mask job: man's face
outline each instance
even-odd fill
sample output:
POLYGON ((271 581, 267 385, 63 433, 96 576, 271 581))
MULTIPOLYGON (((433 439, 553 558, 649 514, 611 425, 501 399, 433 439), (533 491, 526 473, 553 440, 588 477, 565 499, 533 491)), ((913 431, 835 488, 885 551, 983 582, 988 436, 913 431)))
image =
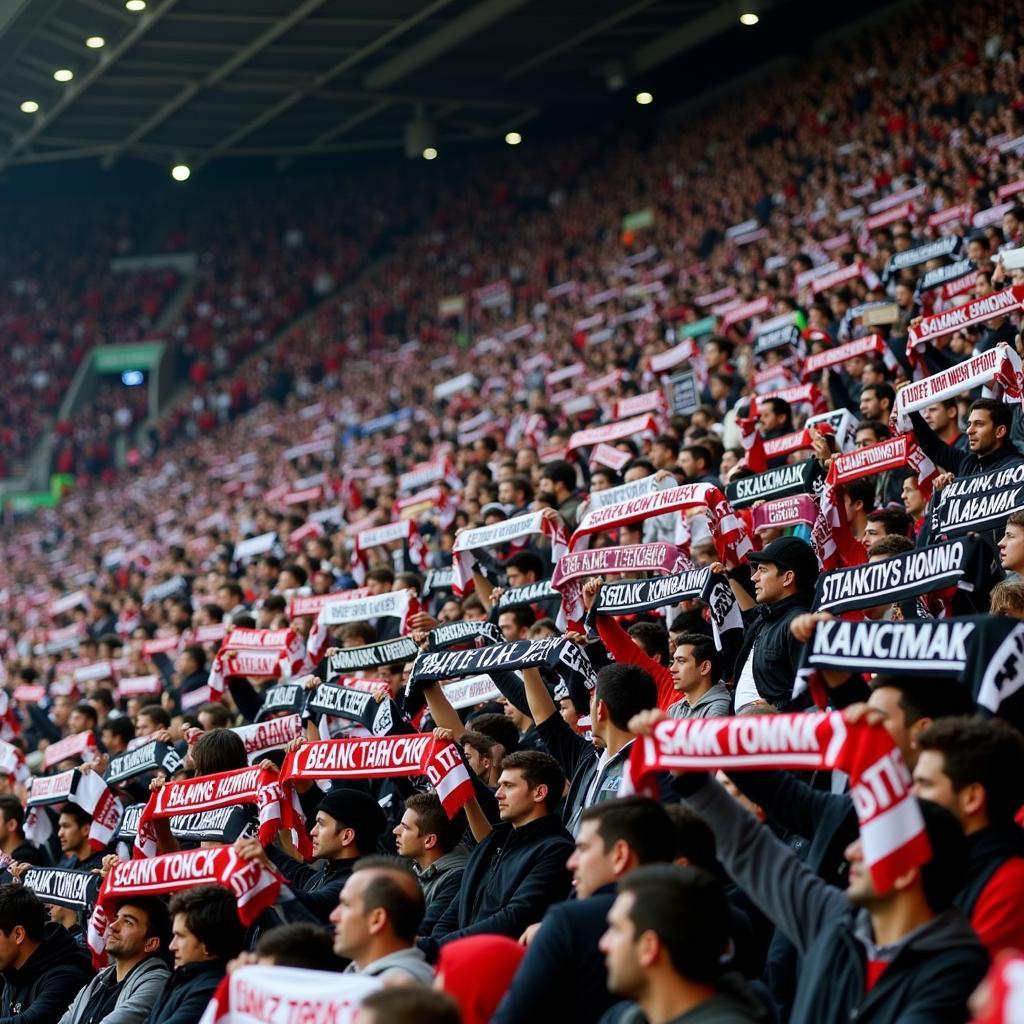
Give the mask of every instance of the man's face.
POLYGON ((878 902, 879 898, 865 860, 862 843, 859 837, 846 848, 844 856, 849 865, 849 876, 846 894, 849 901, 855 906, 870 908, 878 902))
POLYGON ((506 769, 500 774, 496 795, 501 820, 518 825, 531 815, 537 806, 536 795, 538 790, 531 790, 523 776, 522 771, 515 769, 506 769))
POLYGON ((380 580, 371 578, 366 581, 366 586, 372 596, 376 596, 391 591, 392 584, 384 580, 380 580))
POLYGON ((79 826, 73 817, 63 812, 59 817, 58 826, 58 836, 62 852, 66 854, 78 851, 88 839, 89 825, 79 826))
POLYGON ((525 638, 527 630, 519 626, 516 620, 515 614, 511 611, 499 613, 498 624, 500 630, 506 641, 516 641, 525 638))
POLYGON ((575 731, 580 717, 571 698, 561 698, 558 703, 558 707, 559 713, 565 722, 575 731))
MULTIPOLYGON (((996 428, 992 420, 991 413, 987 410, 979 409, 972 411, 969 415, 967 427, 968 444, 971 451, 977 454, 985 454, 995 449, 1001 442, 1001 437, 997 437, 996 428)), ((1001 428, 1004 435, 1006 428, 1001 428)))
POLYGON ((225 587, 221 587, 217 589, 215 596, 215 601, 226 614, 231 612, 235 608, 236 604, 235 596, 231 590, 225 587))
POLYGON ((370 872, 362 871, 350 875, 340 894, 338 906, 332 912, 329 919, 334 926, 334 950, 337 955, 356 961, 367 948, 371 939, 371 934, 364 905, 364 895, 369 879, 370 872))
POLYGON ((998 543, 1001 564, 1003 568, 1009 571, 1020 572, 1024 567, 1024 527, 1009 523, 1005 528, 1004 534, 998 543))
POLYGON ((710 342, 704 349, 705 365, 710 372, 725 364, 725 355, 718 345, 710 342))
POLYGON ((699 667, 694 657, 695 648, 691 645, 677 644, 670 666, 670 669, 676 691, 685 693, 692 690, 699 685, 701 678, 699 667))
MULTIPOLYGON (((130 904, 124 904, 119 909, 114 919, 109 923, 106 938, 105 949, 115 959, 129 960, 140 955, 148 941, 146 934, 149 924, 148 916, 145 911, 130 904)), ((159 942, 154 939, 154 952, 159 942)))
POLYGON ((513 566, 508 566, 506 572, 507 587, 512 588, 519 587, 536 581, 534 572, 527 573, 513 566))
POLYGON ((147 715, 140 714, 136 719, 135 727, 137 737, 146 737, 157 731, 160 727, 147 715))
POLYGON ((510 480, 506 480, 499 483, 498 490, 498 499, 502 504, 509 505, 515 504, 516 493, 514 483, 510 480))
POLYGON ((91 721, 84 712, 77 708, 70 713, 68 724, 70 731, 75 734, 88 731, 92 725, 91 721))
POLYGON ((623 478, 626 484, 646 477, 650 475, 645 467, 641 465, 635 465, 626 470, 623 478))
POLYGON ((759 408, 759 420, 760 426, 763 431, 769 431, 782 426, 785 421, 784 415, 776 413, 774 406, 769 403, 759 408))
POLYGON ((915 796, 935 802, 953 813, 963 826, 965 811, 949 777, 945 771, 945 758, 941 752, 933 750, 923 750, 918 755, 917 762, 913 770, 913 791, 915 796))
POLYGON ((547 477, 541 477, 538 484, 537 489, 537 494, 554 497, 555 493, 555 482, 547 477))
POLYGON ((867 702, 869 706, 883 713, 883 724, 895 744, 899 749, 905 763, 912 770, 917 760, 917 750, 914 744, 910 729, 907 724, 905 712, 901 705, 901 695, 898 690, 887 686, 881 686, 873 689, 867 702))
POLYGON ((396 838, 396 849, 399 856, 415 859, 426 852, 426 837, 422 835, 420 831, 418 818, 414 811, 407 809, 393 831, 396 838))
POLYGON ((606 850, 604 842, 600 835, 598 821, 584 821, 581 825, 574 849, 566 865, 573 874, 573 883, 578 899, 587 898, 601 887, 614 881, 616 877, 612 850, 606 850))
POLYGON ((638 957, 635 927, 629 916, 636 897, 628 892, 618 895, 607 916, 607 927, 599 942, 599 950, 604 954, 608 980, 608 990, 626 998, 633 998, 642 988, 644 981, 643 970, 638 957))
POLYGON ((310 833, 313 845, 314 857, 319 858, 335 859, 346 849, 343 840, 345 829, 338 821, 321 810, 316 813, 316 821, 310 833))
POLYGON ((939 434, 948 429, 951 424, 955 425, 957 418, 957 411, 956 406, 947 407, 944 403, 933 403, 924 409, 922 415, 926 422, 932 430, 939 434))
POLYGON ((26 937, 24 928, 16 925, 8 936, 0 929, 0 970, 6 970, 15 965, 26 937))
POLYGON ((865 389, 862 393, 860 399, 860 411, 862 419, 884 420, 886 418, 882 405, 877 396, 877 393, 873 390, 865 389))
POLYGON ((785 596, 785 576, 791 572, 769 562, 757 562, 752 575, 755 592, 755 598, 758 604, 769 603, 780 600, 785 596))
POLYGON ((70 698, 66 697, 59 697, 55 700, 52 712, 52 717, 54 722, 58 727, 62 728, 69 723, 71 713, 74 705, 70 698))
POLYGON ((868 520, 865 526, 861 541, 867 550, 878 540, 887 535, 883 522, 868 520))
POLYGON ((463 752, 467 762, 476 775, 486 782, 490 776, 491 762, 489 758, 481 754, 472 746, 467 743, 463 747, 463 752))
POLYGON ((702 462, 697 460, 692 453, 683 450, 679 457, 679 465, 688 479, 693 480, 700 476, 704 473, 702 462))
POLYGON ((912 518, 917 519, 924 511, 926 504, 916 481, 913 477, 907 477, 903 482, 901 495, 906 511, 912 518))
POLYGON ((186 964, 203 962, 214 958, 207 952, 205 945, 186 926, 186 915, 179 913, 174 916, 170 949, 174 954, 174 963, 176 968, 181 967, 186 964))
POLYGON ((855 436, 855 447, 859 449, 867 447, 876 443, 877 441, 874 431, 869 428, 856 431, 855 436))

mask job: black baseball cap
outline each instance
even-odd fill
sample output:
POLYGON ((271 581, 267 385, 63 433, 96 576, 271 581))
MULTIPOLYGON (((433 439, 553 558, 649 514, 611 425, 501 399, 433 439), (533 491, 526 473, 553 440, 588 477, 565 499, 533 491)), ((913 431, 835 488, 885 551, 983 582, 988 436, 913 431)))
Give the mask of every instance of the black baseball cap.
POLYGON ((786 570, 791 570, 795 573, 798 589, 805 591, 813 589, 820 570, 818 560, 811 546, 798 537, 786 536, 772 541, 760 551, 748 554, 748 561, 752 563, 767 562, 786 570))

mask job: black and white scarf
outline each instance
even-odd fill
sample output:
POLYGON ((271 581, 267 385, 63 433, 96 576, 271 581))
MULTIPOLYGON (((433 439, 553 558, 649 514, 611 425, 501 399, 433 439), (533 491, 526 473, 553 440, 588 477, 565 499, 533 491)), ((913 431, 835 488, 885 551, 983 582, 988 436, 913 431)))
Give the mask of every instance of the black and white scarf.
POLYGON ((105 778, 108 785, 118 784, 142 775, 162 771, 169 778, 182 767, 183 762, 175 749, 167 744, 157 741, 150 741, 111 759, 105 778))
POLYGON ((1001 530, 1010 514, 1024 508, 1024 463, 1006 468, 953 480, 934 497, 931 504, 930 536, 960 537, 970 532, 1001 530))
POLYGON ((417 657, 420 652, 418 645, 409 637, 401 637, 396 639, 380 641, 370 644, 355 647, 338 649, 328 656, 326 660, 328 682, 340 675, 345 675, 353 672, 407 663, 417 657))
POLYGON ((434 652, 447 649, 460 644, 483 645, 503 642, 504 638, 498 627, 488 621, 478 621, 461 620, 442 624, 429 631, 428 637, 428 650, 434 652))
POLYGON ((747 508, 759 501, 772 500, 797 494, 814 494, 820 487, 822 472, 817 460, 811 459, 801 463, 789 464, 736 480, 727 485, 725 493, 734 509, 747 508))

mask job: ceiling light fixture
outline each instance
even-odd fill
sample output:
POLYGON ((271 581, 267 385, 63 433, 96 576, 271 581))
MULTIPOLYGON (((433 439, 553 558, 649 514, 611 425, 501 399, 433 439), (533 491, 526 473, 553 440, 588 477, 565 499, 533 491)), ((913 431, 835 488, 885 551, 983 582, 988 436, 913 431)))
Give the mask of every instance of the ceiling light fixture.
POLYGON ((183 182, 189 179, 191 175, 191 169, 187 164, 179 163, 172 167, 171 171, 171 175, 173 179, 179 182, 183 182))
POLYGON ((508 131, 505 136, 505 142, 509 145, 519 145, 522 141, 522 135, 516 131, 508 131))
POLYGON ((88 37, 85 41, 85 45, 91 49, 99 49, 105 46, 105 39, 101 36, 96 35, 88 37))
POLYGON ((425 148, 422 153, 423 160, 433 160, 437 158, 438 154, 437 148, 431 146, 425 148))
POLYGON ((643 91, 636 94, 635 100, 640 105, 650 105, 654 100, 652 93, 647 91, 643 91))
POLYGON ((39 102, 32 100, 25 100, 20 105, 20 109, 23 113, 30 114, 36 113, 39 109, 39 102))
POLYGON ((748 27, 756 26, 759 22, 762 6, 760 0, 738 0, 737 5, 738 15, 741 25, 748 27))
POLYGON ((71 81, 74 78, 74 74, 72 70, 67 68, 62 68, 54 71, 53 77, 57 82, 64 83, 71 81))
POLYGON ((126 0, 125 5, 126 9, 132 12, 140 12, 146 9, 146 0, 126 0))

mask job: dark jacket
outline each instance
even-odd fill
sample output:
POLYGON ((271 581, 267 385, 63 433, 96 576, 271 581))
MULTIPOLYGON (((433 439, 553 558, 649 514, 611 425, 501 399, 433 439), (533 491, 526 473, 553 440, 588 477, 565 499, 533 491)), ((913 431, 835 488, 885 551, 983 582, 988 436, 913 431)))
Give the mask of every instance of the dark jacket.
POLYGON ((1008 439, 997 449, 981 457, 970 450, 963 451, 947 444, 933 431, 918 412, 913 412, 909 416, 913 431, 921 448, 935 465, 960 477, 982 474, 1020 464, 1024 458, 1008 439))
POLYGON ((417 876, 420 882, 426 907, 423 921, 420 926, 419 934, 429 936, 448 908, 458 896, 462 878, 468 859, 468 853, 461 847, 442 856, 422 872, 417 871, 417 876))
POLYGON ((226 962, 221 960, 187 964, 175 970, 147 1019, 145 1024, 197 1024, 204 1012, 226 971, 226 962))
POLYGON ((686 798, 716 834, 719 858, 730 875, 795 944, 802 958, 791 1024, 898 1024, 958 1024, 967 1018, 966 1001, 987 971, 988 957, 966 919, 955 909, 945 911, 901 940, 876 984, 867 992, 866 965, 872 925, 867 911, 857 911, 840 890, 826 883, 796 858, 788 848, 711 779, 686 798))
POLYGON ((25 863, 38 866, 42 866, 47 863, 47 859, 42 850, 32 843, 27 840, 14 850, 11 856, 13 861, 25 863))
POLYGON ((45 926, 43 941, 21 969, 11 968, 0 972, 3 982, 3 990, 0 996, 0 1024, 54 1024, 65 1012, 80 989, 90 981, 93 973, 89 958, 77 945, 67 930, 59 924, 48 922, 45 926))
POLYGON ((586 899, 561 902, 548 910, 515 975, 510 988, 492 1020, 492 1024, 515 1024, 535 1018, 542 1006, 545 1020, 595 1022, 618 998, 607 991, 607 975, 604 957, 598 948, 598 941, 607 927, 607 915, 615 899, 615 885, 608 884, 586 899))
POLYGON ((806 706, 806 701, 794 701, 792 695, 794 682, 801 657, 802 644, 793 637, 789 627, 792 620, 810 609, 809 595, 796 594, 777 602, 761 604, 743 614, 745 626, 744 638, 735 662, 735 675, 738 679, 749 654, 753 651, 753 671, 755 685, 760 696, 781 711, 806 706))
POLYGON ((474 934, 501 934, 517 939, 528 926, 540 920, 548 907, 569 895, 571 878, 566 863, 574 848, 573 841, 556 814, 550 814, 517 828, 503 821, 473 850, 463 874, 458 899, 451 904, 434 930, 432 939, 421 939, 421 948, 431 956, 439 943, 474 934))
POLYGON ((269 846, 266 850, 269 859, 284 876, 295 895, 295 899, 319 921, 326 923, 332 911, 337 907, 340 892, 357 862, 357 858, 339 859, 321 859, 309 865, 300 863, 275 846, 269 846))

